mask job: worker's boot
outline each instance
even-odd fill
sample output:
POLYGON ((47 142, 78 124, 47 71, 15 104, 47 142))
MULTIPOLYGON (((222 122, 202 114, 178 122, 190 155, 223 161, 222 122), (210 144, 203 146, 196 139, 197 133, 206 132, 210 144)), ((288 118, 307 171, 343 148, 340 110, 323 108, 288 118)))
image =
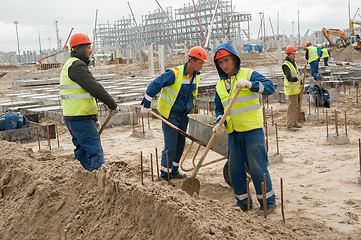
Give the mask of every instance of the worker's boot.
MULTIPOLYGON (((267 206, 267 215, 271 214, 275 209, 277 206, 277 204, 275 203, 269 206, 267 206)), ((256 214, 260 216, 264 215, 264 212, 263 207, 260 207, 260 208, 256 210, 256 214)))
POLYGON ((288 129, 286 130, 291 131, 298 131, 298 128, 294 126, 290 126, 286 128, 288 129))
POLYGON ((293 127, 298 128, 302 128, 302 125, 301 125, 297 123, 296 124, 295 123, 293 127))
POLYGON ((186 178, 186 174, 178 172, 177 171, 174 175, 172 172, 172 178, 182 179, 186 178))

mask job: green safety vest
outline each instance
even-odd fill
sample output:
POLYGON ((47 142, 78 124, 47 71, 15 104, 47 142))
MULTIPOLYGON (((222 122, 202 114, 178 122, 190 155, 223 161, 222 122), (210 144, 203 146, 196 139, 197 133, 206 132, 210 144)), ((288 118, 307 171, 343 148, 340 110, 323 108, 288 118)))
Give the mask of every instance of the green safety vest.
MULTIPOLYGON (((174 84, 162 88, 160 96, 157 103, 157 108, 160 114, 162 114, 165 118, 169 118, 170 113, 173 106, 177 98, 179 92, 183 83, 185 84, 189 84, 190 79, 183 79, 184 67, 184 65, 176 67, 178 70, 178 75, 174 84)), ((198 74, 195 78, 196 82, 196 89, 193 94, 193 106, 195 106, 195 101, 198 91, 198 87, 200 82, 200 78, 198 74)))
POLYGON ((322 56, 320 57, 324 58, 329 57, 329 54, 327 48, 324 48, 320 51, 322 51, 322 56))
MULTIPOLYGON (((263 124, 263 115, 259 101, 258 94, 252 92, 248 89, 242 89, 240 93, 232 107, 230 113, 226 119, 226 133, 232 133, 235 129, 235 131, 242 132, 249 131, 255 129, 262 128, 263 124)), ((220 80, 217 84, 216 88, 218 94, 220 98, 225 111, 229 104, 236 91, 236 84, 239 79, 247 79, 249 82, 253 70, 241 67, 237 75, 232 77, 231 80, 235 79, 234 80, 231 86, 230 92, 228 94, 225 80, 220 80)))
POLYGON ((308 48, 307 46, 308 52, 308 63, 310 63, 316 60, 318 60, 317 48, 313 46, 309 46, 308 48))
POLYGON ((94 97, 93 97, 79 85, 75 82, 70 79, 68 75, 68 70, 74 61, 81 60, 75 57, 70 57, 64 65, 61 72, 60 77, 60 92, 61 100, 63 111, 63 116, 81 116, 94 115, 98 113, 97 103, 94 97))
MULTIPOLYGON (((300 93, 300 83, 299 79, 297 82, 289 82, 285 74, 283 72, 284 78, 284 91, 285 95, 295 95, 300 93)), ((285 60, 283 64, 281 65, 285 65, 289 67, 291 74, 292 77, 297 77, 299 73, 297 68, 297 64, 295 62, 296 67, 294 67, 292 63, 286 60, 285 60)))

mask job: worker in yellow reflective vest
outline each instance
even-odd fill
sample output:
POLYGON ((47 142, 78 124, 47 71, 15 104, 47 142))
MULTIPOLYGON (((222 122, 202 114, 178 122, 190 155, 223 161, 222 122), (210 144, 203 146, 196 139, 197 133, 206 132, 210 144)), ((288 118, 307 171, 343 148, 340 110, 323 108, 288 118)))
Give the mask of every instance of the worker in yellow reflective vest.
MULTIPOLYGON (((150 111, 152 99, 160 92, 157 104, 157 109, 161 115, 174 125, 185 132, 187 131, 188 119, 187 115, 193 111, 195 104, 195 100, 197 96, 200 79, 200 72, 207 58, 205 50, 200 47, 194 47, 189 50, 188 55, 189 59, 184 65, 168 69, 149 84, 142 102, 141 113, 146 114, 150 111)), ((162 125, 164 140, 164 148, 162 152, 160 175, 163 179, 173 185, 172 178, 183 178, 187 176, 183 173, 179 172, 179 162, 183 152, 185 144, 185 137, 163 122, 162 125), (170 176, 168 180, 166 151, 168 151, 168 158, 170 176)))
POLYGON ((96 99, 105 103, 109 108, 112 115, 116 114, 118 110, 117 104, 104 88, 98 83, 91 73, 88 68, 90 61, 89 59, 92 53, 90 40, 88 36, 82 33, 78 33, 73 35, 70 39, 71 57, 67 60, 62 69, 60 77, 60 91, 61 101, 65 123, 72 136, 72 141, 75 147, 74 153, 75 159, 80 162, 84 169, 91 171, 99 169, 104 163, 104 156, 98 131, 100 124, 97 118, 98 109, 96 99))
POLYGON ((312 44, 310 41, 306 43, 306 48, 305 57, 308 62, 310 65, 310 69, 312 77, 317 81, 322 79, 322 77, 319 73, 318 75, 319 67, 319 58, 316 47, 312 46, 312 44))
POLYGON ((325 45, 320 46, 322 47, 321 51, 320 58, 324 59, 324 66, 328 66, 328 61, 329 57, 331 57, 330 51, 326 48, 328 47, 325 47, 325 45))
POLYGON ((284 92, 288 99, 288 105, 286 123, 287 130, 294 131, 299 130, 297 129, 303 127, 297 122, 298 118, 301 107, 300 98, 301 86, 302 76, 300 76, 295 59, 297 51, 294 46, 291 45, 286 48, 286 52, 287 56, 282 65, 282 69, 284 77, 284 92))
MULTIPOLYGON (((275 194, 272 187, 272 183, 268 169, 268 159, 263 128, 263 115, 259 100, 258 94, 267 95, 273 94, 275 90, 273 83, 265 77, 257 72, 250 69, 241 67, 241 60, 233 47, 230 43, 222 43, 216 47, 215 51, 214 60, 220 79, 216 86, 215 101, 215 108, 217 123, 213 130, 217 137, 225 130, 228 134, 228 166, 232 185, 237 203, 232 207, 240 207, 243 211, 247 211, 247 198, 248 200, 246 178, 247 180, 246 169, 247 167, 252 178, 260 207, 256 211, 257 214, 263 214, 263 208, 266 207, 269 214, 276 208, 275 194), (238 88, 242 89, 227 118, 225 123, 220 126, 219 122, 235 93, 238 88), (263 205, 262 190, 263 174, 266 174, 266 191, 267 207, 263 205)), ((251 209, 253 206, 252 197, 251 200, 251 209)))

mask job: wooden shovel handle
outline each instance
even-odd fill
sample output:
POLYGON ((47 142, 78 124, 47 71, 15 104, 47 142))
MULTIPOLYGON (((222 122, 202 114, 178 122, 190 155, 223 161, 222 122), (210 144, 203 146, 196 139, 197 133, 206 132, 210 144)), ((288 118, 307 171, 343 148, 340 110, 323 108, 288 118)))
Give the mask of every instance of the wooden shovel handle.
POLYGON ((101 135, 101 134, 104 130, 107 125, 111 119, 112 117, 112 115, 110 114, 105 121, 102 126, 100 130, 99 131, 99 135, 101 135))
MULTIPOLYGON (((191 176, 191 178, 195 178, 202 164, 212 145, 216 138, 216 134, 213 132, 212 136, 207 145, 196 167, 191 176)), ((237 90, 234 95, 232 99, 218 124, 221 125, 223 124, 226 118, 229 114, 233 105, 237 98, 241 90, 242 89, 237 88, 237 90)))

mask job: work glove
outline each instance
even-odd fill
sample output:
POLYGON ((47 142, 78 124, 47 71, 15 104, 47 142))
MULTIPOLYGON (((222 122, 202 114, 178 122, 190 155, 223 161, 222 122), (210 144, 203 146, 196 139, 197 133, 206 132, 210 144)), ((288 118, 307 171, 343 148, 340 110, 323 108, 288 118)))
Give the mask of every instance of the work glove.
POLYGON ((94 121, 96 127, 98 131, 101 129, 101 124, 98 119, 95 123, 94 121))
POLYGON ((213 129, 213 132, 217 138, 219 136, 225 131, 224 125, 222 123, 220 126, 219 122, 213 129))
POLYGON ((118 105, 115 109, 111 109, 110 111, 110 115, 114 116, 115 114, 119 112, 119 108, 118 105))
POLYGON ((151 109, 149 108, 145 108, 143 104, 140 111, 142 114, 148 114, 151 109))
POLYGON ((246 88, 250 89, 252 87, 252 83, 250 81, 243 79, 241 79, 237 81, 236 86, 237 88, 242 89, 246 88))

